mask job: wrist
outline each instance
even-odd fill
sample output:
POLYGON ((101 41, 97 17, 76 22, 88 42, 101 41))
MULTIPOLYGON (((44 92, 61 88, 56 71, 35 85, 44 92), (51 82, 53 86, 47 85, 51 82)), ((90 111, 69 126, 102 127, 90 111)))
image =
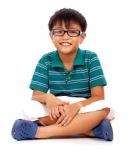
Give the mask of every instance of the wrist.
POLYGON ((55 100, 55 96, 53 94, 49 93, 47 93, 45 98, 45 102, 46 104, 50 102, 55 100))
POLYGON ((51 99, 52 95, 47 93, 45 96, 45 102, 46 104, 50 101, 49 100, 53 99, 52 98, 51 99))

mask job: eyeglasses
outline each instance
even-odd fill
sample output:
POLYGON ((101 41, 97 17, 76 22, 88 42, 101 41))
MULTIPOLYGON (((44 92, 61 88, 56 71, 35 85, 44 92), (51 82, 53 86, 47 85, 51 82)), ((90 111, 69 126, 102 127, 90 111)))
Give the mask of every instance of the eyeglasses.
POLYGON ((51 29, 51 33, 56 36, 64 36, 65 32, 66 34, 67 32, 68 36, 72 37, 76 37, 81 35, 83 33, 79 30, 71 29, 67 30, 57 29, 53 29, 52 31, 51 29))

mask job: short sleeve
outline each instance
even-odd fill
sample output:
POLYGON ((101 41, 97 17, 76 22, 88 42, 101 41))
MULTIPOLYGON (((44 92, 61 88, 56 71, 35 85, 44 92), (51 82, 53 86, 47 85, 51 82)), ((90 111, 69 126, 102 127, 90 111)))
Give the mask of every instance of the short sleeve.
POLYGON ((30 89, 34 90, 38 90, 46 93, 48 90, 48 69, 46 63, 47 65, 47 61, 45 57, 42 57, 39 61, 35 69, 31 82, 29 88, 30 86, 30 89))
POLYGON ((91 56, 89 63, 89 70, 90 84, 90 88, 97 86, 103 86, 101 85, 105 86, 107 84, 103 71, 100 61, 96 53, 92 53, 91 56))

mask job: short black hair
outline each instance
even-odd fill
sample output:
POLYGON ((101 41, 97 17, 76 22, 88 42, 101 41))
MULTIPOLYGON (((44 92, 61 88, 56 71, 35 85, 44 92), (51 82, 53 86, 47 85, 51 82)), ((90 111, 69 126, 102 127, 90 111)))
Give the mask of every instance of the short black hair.
POLYGON ((64 22, 67 28, 68 27, 69 27, 71 22, 74 22, 79 24, 81 28, 82 32, 85 32, 87 27, 87 22, 84 16, 79 12, 73 9, 69 8, 64 8, 62 9, 61 9, 55 12, 51 17, 49 21, 48 26, 50 31, 52 30, 54 25, 59 22, 61 24, 64 22))

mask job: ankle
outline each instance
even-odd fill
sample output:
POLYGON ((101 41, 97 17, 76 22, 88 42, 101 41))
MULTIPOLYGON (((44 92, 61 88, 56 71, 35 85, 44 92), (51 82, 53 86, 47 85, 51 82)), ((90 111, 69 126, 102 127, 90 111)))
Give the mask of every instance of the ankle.
POLYGON ((86 131, 85 135, 90 137, 94 137, 94 134, 92 130, 87 132, 86 131))
POLYGON ((37 131, 35 137, 37 139, 45 138, 44 136, 44 132, 42 135, 42 128, 44 127, 39 127, 38 125, 37 131))

